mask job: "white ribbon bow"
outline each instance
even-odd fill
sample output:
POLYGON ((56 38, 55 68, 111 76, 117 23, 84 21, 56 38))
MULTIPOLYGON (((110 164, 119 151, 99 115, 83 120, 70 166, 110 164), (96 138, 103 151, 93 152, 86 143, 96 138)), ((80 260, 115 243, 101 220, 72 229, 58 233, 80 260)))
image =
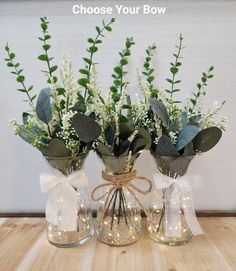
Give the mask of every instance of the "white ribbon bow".
POLYGON ((40 184, 42 193, 50 193, 47 201, 46 210, 46 220, 50 223, 58 226, 59 230, 72 231, 77 230, 77 218, 78 206, 77 191, 75 190, 78 186, 83 187, 88 186, 88 180, 86 175, 83 170, 79 170, 67 176, 65 176, 59 172, 56 174, 40 174, 40 184))
POLYGON ((191 188, 188 182, 188 179, 198 179, 198 176, 190 176, 186 175, 182 177, 175 179, 160 173, 156 173, 153 177, 156 189, 166 189, 165 192, 165 235, 172 237, 174 236, 179 237, 181 236, 181 231, 180 208, 183 208, 185 218, 188 225, 191 230, 193 235, 198 235, 203 233, 196 217, 193 201, 191 188))

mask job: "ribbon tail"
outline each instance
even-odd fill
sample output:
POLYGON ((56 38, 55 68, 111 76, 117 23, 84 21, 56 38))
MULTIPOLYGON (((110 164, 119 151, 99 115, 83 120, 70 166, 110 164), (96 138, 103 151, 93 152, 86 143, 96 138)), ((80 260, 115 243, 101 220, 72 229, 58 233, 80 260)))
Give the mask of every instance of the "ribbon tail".
POLYGON ((77 203, 77 194, 70 184, 66 183, 58 186, 50 193, 47 203, 46 210, 46 220, 50 223, 57 226, 59 230, 70 231, 76 231, 77 229, 77 212, 78 208, 77 203))
POLYGON ((191 191, 189 191, 183 194, 183 205, 184 215, 187 223, 192 232, 193 235, 198 235, 203 234, 203 232, 200 226, 196 216, 194 207, 192 195, 191 191))
POLYGON ((145 207, 144 206, 137 197, 134 192, 130 189, 128 185, 126 187, 127 189, 133 197, 134 198, 136 202, 139 206, 144 212, 147 217, 149 217, 149 215, 145 207))
POLYGON ((165 189, 165 210, 163 210, 165 213, 165 235, 171 237, 180 237, 181 235, 180 214, 180 206, 179 191, 175 183, 174 182, 171 186, 165 189))

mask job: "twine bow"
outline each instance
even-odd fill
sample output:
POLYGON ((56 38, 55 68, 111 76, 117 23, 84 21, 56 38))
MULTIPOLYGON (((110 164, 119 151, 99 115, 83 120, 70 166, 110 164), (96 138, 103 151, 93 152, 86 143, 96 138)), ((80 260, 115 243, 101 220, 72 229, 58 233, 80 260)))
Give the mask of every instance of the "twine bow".
POLYGON ((105 201, 103 211, 101 218, 101 221, 103 221, 108 205, 108 202, 111 195, 115 190, 124 187, 128 190, 135 200, 143 210, 145 213, 145 208, 135 194, 134 190, 135 191, 143 195, 145 195, 149 193, 152 189, 152 181, 147 178, 143 176, 137 176, 137 174, 136 170, 126 173, 117 175, 113 175, 109 174, 105 171, 102 171, 102 178, 108 182, 99 185, 94 188, 91 194, 91 196, 94 201, 98 201, 106 197, 105 201), (145 189, 139 188, 138 186, 130 182, 134 180, 142 180, 149 184, 147 189, 145 189), (97 191, 105 187, 109 187, 107 191, 99 197, 96 197, 95 195, 97 191))

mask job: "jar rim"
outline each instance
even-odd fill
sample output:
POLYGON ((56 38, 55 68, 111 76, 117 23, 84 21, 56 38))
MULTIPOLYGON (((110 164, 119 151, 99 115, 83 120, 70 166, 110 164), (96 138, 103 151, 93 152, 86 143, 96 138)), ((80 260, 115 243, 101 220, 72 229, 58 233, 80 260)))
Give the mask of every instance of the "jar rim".
POLYGON ((151 150, 150 151, 151 155, 155 158, 181 158, 179 157, 184 158, 193 158, 197 155, 196 154, 192 155, 184 156, 179 155, 181 156, 169 156, 159 155, 154 152, 151 150))
POLYGON ((61 160, 76 160, 78 158, 86 158, 88 156, 89 152, 85 152, 87 153, 80 154, 75 157, 65 156, 60 157, 52 156, 48 156, 44 155, 42 156, 46 159, 61 160))
MULTIPOLYGON (((99 158, 116 159, 118 160, 121 159, 129 158, 129 155, 123 156, 117 156, 119 157, 115 156, 102 155, 96 152, 96 153, 99 158)), ((131 157, 138 157, 141 153, 143 151, 138 151, 140 152, 131 155, 131 157)))

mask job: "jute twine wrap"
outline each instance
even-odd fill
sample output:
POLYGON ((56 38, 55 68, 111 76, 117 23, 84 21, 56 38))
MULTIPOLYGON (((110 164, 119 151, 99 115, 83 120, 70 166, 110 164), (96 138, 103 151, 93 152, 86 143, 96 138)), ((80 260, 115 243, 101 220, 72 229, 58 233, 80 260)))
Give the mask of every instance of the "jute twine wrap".
POLYGON ((91 196, 94 201, 98 201, 104 198, 105 198, 105 201, 103 211, 100 222, 103 221, 107 208, 109 199, 112 193, 113 192, 117 189, 124 187, 128 190, 135 200, 143 210, 146 214, 145 208, 138 198, 137 197, 135 193, 135 191, 143 195, 147 195, 152 189, 152 184, 151 180, 143 176, 137 176, 137 174, 136 169, 132 171, 127 173, 117 175, 113 175, 109 174, 105 171, 102 171, 102 176, 106 183, 103 183, 99 185, 94 188, 91 194, 91 196), (134 180, 141 180, 145 181, 148 185, 148 188, 146 189, 139 188, 136 184, 130 183, 134 180), (98 197, 95 195, 97 191, 105 187, 109 187, 108 189, 102 196, 98 197))

